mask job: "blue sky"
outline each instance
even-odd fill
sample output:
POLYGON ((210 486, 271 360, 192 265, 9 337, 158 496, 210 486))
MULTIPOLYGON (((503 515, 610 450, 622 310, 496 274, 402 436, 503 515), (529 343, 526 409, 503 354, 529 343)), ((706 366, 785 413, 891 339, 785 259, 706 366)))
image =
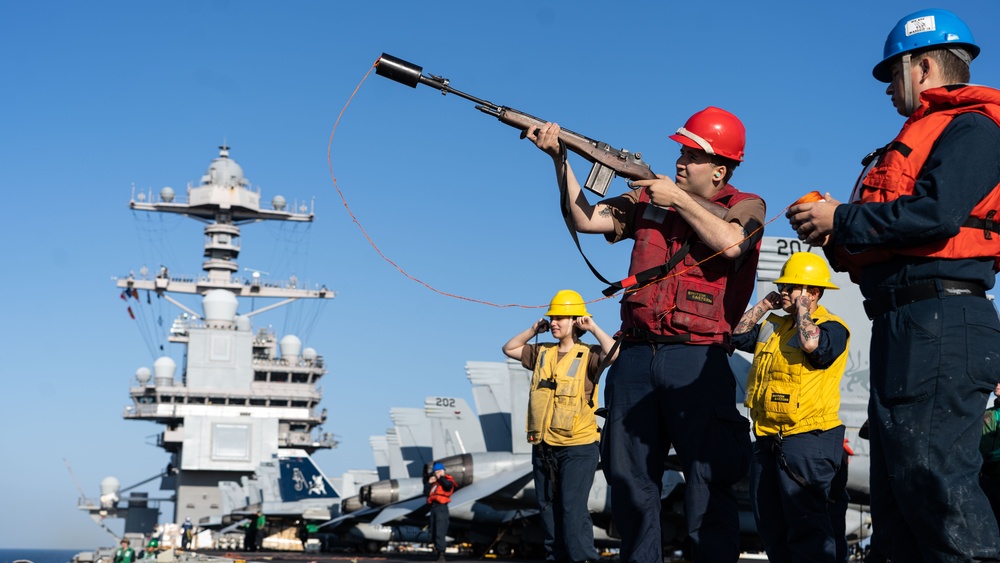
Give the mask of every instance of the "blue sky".
MULTIPOLYGON (((384 433, 392 406, 420 407, 426 395, 471 396, 463 367, 467 360, 502 360, 501 344, 541 315, 539 309, 490 307, 439 295, 404 277, 378 256, 353 223, 334 189, 326 154, 333 124, 355 87, 383 51, 415 63, 473 95, 550 119, 585 135, 642 153, 655 171, 671 175, 678 145, 666 138, 694 112, 714 104, 741 116, 749 133, 745 160, 732 183, 766 198, 769 218, 813 188, 847 198, 864 154, 890 140, 902 121, 870 73, 889 30, 901 16, 929 5, 906 0, 875 2, 590 2, 262 2, 256 1, 68 2, 0 0, 0 185, 9 209, 0 223, 5 321, 0 402, 0 547, 92 548, 112 541, 75 506, 79 493, 63 459, 87 493, 96 496, 101 478, 113 474, 126 486, 161 472, 168 456, 151 444, 161 426, 121 419, 136 368, 151 365, 156 354, 143 338, 156 335, 158 316, 168 325, 178 311, 146 306, 144 325, 129 318, 111 278, 166 263, 174 273, 200 274, 202 227, 189 219, 140 216, 126 207, 133 185, 144 191, 197 183, 223 142, 264 197, 316 202, 317 221, 309 227, 245 226, 240 266, 325 284, 339 294, 314 322, 312 306, 300 306, 262 318, 282 334, 292 329, 328 360, 324 404, 330 414, 326 429, 340 436, 340 448, 317 456, 328 476, 373 465, 367 437, 384 433)), ((511 130, 463 100, 394 83, 371 74, 343 115, 331 148, 333 171, 352 211, 384 253, 412 275, 443 291, 495 303, 542 305, 559 289, 572 288, 595 300, 602 290, 577 253, 560 216, 551 162, 511 130)), ((1000 2, 950 0, 949 7, 969 22, 983 53, 973 64, 973 82, 1000 85, 1000 38, 985 25, 1000 19, 1000 2)), ((584 236, 587 255, 609 277, 623 277, 630 248, 584 236)), ((610 332, 616 328, 617 306, 612 300, 589 304, 599 324, 610 332)), ((766 227, 770 235, 792 235, 783 217, 766 227)))

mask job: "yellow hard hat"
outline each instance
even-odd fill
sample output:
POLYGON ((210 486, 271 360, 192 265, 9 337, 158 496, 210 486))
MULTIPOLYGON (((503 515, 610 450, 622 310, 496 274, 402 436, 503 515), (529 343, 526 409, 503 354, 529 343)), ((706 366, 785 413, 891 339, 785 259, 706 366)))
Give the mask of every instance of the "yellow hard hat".
POLYGON ((573 317, 590 316, 586 309, 584 301, 581 295, 575 291, 571 290, 560 290, 551 300, 549 310, 544 314, 547 316, 569 316, 573 317))
POLYGON ((797 252, 792 254, 782 267, 781 276, 773 282, 777 284, 801 285, 834 289, 840 289, 830 281, 830 271, 824 259, 812 252, 797 252))

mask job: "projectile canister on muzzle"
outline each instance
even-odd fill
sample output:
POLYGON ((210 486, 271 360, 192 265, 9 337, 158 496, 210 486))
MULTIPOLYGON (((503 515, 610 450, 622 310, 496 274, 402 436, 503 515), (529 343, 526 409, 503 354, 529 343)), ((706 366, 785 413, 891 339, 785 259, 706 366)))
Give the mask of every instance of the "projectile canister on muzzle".
POLYGON ((387 54, 383 53, 376 63, 376 74, 408 86, 415 88, 420 82, 422 67, 413 64, 387 54))

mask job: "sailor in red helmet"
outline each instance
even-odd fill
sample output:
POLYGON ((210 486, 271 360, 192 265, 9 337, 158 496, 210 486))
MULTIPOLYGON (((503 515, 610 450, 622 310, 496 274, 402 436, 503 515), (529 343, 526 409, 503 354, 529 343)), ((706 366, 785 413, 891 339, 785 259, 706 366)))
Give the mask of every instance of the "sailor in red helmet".
POLYGON ((729 335, 748 304, 754 285, 765 207, 762 198, 738 190, 728 183, 744 156, 745 128, 734 114, 712 106, 692 115, 670 138, 681 144, 674 175, 633 182, 633 191, 591 205, 584 196, 557 138, 560 128, 551 122, 526 135, 553 159, 574 228, 579 232, 604 234, 609 242, 634 239, 629 276, 623 284, 621 350, 609 373, 604 399, 608 412, 602 435, 602 465, 611 490, 613 517, 621 538, 621 562, 661 561, 664 539, 661 535, 661 493, 666 456, 673 445, 685 477, 685 511, 691 558, 697 562, 736 562, 739 556, 738 510, 732 486, 747 473, 750 452, 749 425, 735 407, 736 384, 727 357, 733 351, 729 335))
POLYGON ((872 69, 875 79, 888 84, 886 93, 899 113, 907 118, 896 138, 863 161, 868 168, 859 179, 850 204, 841 204, 828 196, 824 202, 795 205, 786 212, 800 239, 822 244, 836 267, 849 271, 865 297, 865 311, 873 321, 870 358, 871 398, 869 405, 870 481, 873 527, 878 530, 879 547, 891 561, 997 561, 1000 557, 1000 538, 991 508, 977 480, 982 460, 978 454, 983 406, 996 383, 1000 356, 1000 319, 985 291, 994 287, 1000 256, 1000 120, 1000 90, 970 84, 970 63, 980 52, 967 25, 950 11, 930 8, 901 18, 885 41, 882 60, 872 69))

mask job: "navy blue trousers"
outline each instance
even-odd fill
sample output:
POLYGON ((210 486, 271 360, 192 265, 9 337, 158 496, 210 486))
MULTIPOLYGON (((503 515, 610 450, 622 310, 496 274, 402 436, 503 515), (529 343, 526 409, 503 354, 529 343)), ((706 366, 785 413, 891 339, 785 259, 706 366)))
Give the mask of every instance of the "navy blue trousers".
POLYGON ((662 481, 667 454, 672 444, 678 455, 685 478, 684 507, 692 556, 695 562, 726 563, 739 559, 739 527, 737 503, 732 486, 747 474, 750 455, 749 423, 736 409, 735 382, 725 350, 717 346, 659 345, 625 342, 609 373, 605 396, 607 419, 602 435, 602 457, 605 476, 611 487, 612 514, 621 538, 620 562, 660 563, 663 559, 660 517, 662 481))
POLYGON ((535 490, 545 531, 546 561, 579 562, 598 559, 599 555, 594 546, 593 525, 588 506, 588 500, 598 465, 600 452, 598 441, 591 444, 572 446, 552 446, 545 444, 533 446, 532 461, 535 490))
POLYGON ((447 536, 450 520, 448 504, 432 503, 430 508, 429 529, 430 538, 433 542, 435 552, 440 555, 443 555, 447 546, 447 536))
MULTIPOLYGON (((839 426, 831 430, 802 433, 784 437, 780 442, 780 451, 776 437, 758 437, 754 445, 754 454, 750 469, 750 497, 758 530, 771 563, 791 563, 795 562, 834 563, 837 559, 837 545, 830 507, 831 484, 838 473, 843 457, 844 426, 839 426), (781 465, 781 454, 787 465, 787 470, 781 465)), ((844 528, 843 513, 838 528, 844 528)))
POLYGON ((916 302, 877 317, 873 323, 871 346, 871 399, 869 405, 871 465, 871 495, 873 526, 879 530, 879 546, 893 562, 960 562, 996 558, 1000 553, 1000 539, 991 507, 977 481, 982 460, 978 448, 987 396, 1000 377, 1000 322, 992 302, 979 297, 955 296, 916 302))
POLYGON ((831 484, 830 497, 832 501, 828 507, 828 512, 833 529, 836 548, 836 562, 841 563, 847 563, 849 559, 849 548, 846 536, 846 515, 850 499, 847 489, 846 491, 849 472, 849 455, 842 444, 840 467, 831 484))

